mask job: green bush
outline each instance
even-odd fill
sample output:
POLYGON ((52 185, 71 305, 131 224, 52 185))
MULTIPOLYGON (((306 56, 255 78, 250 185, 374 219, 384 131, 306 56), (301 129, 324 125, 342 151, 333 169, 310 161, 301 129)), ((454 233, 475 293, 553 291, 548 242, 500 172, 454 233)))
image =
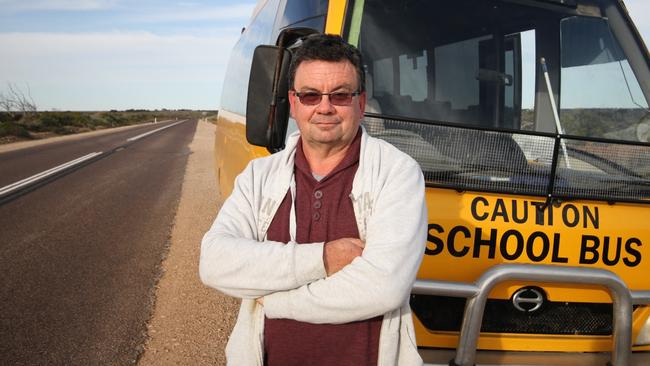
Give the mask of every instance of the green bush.
POLYGON ((121 126, 127 124, 127 121, 125 117, 121 113, 117 112, 108 112, 110 113, 105 113, 101 116, 104 121, 105 121, 104 125, 108 126, 106 127, 110 127, 121 126))
POLYGON ((29 133, 25 127, 12 122, 0 122, 0 137, 11 136, 21 137, 25 138, 29 138, 31 137, 29 133))
POLYGON ((59 135, 66 135, 73 134, 78 132, 77 129, 71 126, 59 126, 61 127, 57 127, 52 131, 55 133, 59 135))
POLYGON ((18 112, 14 112, 10 113, 6 112, 0 112, 0 122, 17 122, 21 120, 23 118, 23 114, 18 112))
POLYGON ((43 126, 54 129, 65 126, 84 127, 90 125, 90 117, 86 114, 78 112, 47 112, 40 115, 40 121, 43 126))
POLYGON ((12 120, 11 116, 9 113, 5 112, 0 112, 0 123, 8 122, 12 120))

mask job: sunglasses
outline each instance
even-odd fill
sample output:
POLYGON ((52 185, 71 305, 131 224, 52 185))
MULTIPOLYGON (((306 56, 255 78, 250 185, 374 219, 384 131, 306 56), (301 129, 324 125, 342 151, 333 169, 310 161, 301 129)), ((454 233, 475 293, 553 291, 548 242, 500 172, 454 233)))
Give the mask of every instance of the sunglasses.
POLYGON ((302 105, 307 105, 312 106, 320 104, 322 100, 323 95, 329 96, 329 100, 332 105, 339 106, 347 106, 351 105, 353 97, 362 94, 359 91, 355 92, 334 92, 330 93, 310 92, 300 92, 292 91, 298 98, 302 105))

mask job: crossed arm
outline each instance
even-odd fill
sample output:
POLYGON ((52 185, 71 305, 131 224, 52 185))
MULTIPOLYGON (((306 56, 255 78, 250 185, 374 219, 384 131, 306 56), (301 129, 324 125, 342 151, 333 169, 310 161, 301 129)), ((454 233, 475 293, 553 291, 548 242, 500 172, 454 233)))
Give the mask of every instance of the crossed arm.
MULTIPOLYGON (((362 240, 355 238, 342 238, 325 243, 323 249, 323 262, 327 276, 330 276, 339 271, 344 267, 351 263, 355 258, 362 255, 365 244, 362 240)), ((261 305, 263 305, 263 297, 256 298, 256 301, 261 305)))
POLYGON ((353 258, 361 254, 360 241, 356 239, 342 239, 327 243, 298 244, 294 242, 284 243, 271 241, 261 242, 257 240, 257 215, 260 210, 254 207, 252 178, 253 170, 251 165, 237 178, 233 192, 224 204, 211 228, 204 236, 202 241, 199 268, 200 277, 204 283, 234 297, 253 299, 275 292, 294 289, 332 274, 351 262, 353 258))
POLYGON ((203 282, 233 296, 252 299, 261 298, 268 318, 286 318, 315 323, 342 323, 374 317, 399 307, 407 298, 424 251, 426 236, 426 207, 424 203, 424 186, 419 166, 401 166, 381 190, 367 225, 366 244, 357 239, 345 238, 326 243, 299 244, 255 241, 256 215, 250 201, 252 179, 238 178, 234 193, 226 202, 213 226, 203 239, 200 264, 200 272, 203 282))

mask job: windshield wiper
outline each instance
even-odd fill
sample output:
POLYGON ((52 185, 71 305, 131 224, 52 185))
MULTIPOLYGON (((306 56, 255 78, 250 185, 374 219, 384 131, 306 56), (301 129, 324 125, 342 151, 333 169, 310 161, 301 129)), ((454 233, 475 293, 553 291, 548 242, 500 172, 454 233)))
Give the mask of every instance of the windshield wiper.
MULTIPOLYGON (((540 61, 545 79, 549 99, 552 109, 557 132, 559 135, 563 135, 564 133, 561 125, 557 108, 549 77, 545 59, 543 56, 540 61)), ((571 168, 569 160, 566 146, 564 140, 560 139, 561 146, 566 165, 569 168, 571 168)))

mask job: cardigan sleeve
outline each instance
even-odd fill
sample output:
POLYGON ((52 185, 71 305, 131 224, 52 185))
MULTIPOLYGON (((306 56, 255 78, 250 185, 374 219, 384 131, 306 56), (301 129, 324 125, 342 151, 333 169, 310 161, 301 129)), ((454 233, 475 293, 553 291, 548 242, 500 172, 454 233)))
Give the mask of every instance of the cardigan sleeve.
POLYGON ((313 323, 343 323, 371 318, 388 312, 400 307, 408 297, 423 255, 426 243, 427 225, 427 212, 424 193, 424 181, 421 170, 415 161, 410 158, 393 165, 387 174, 380 191, 375 197, 374 207, 368 221, 365 247, 361 256, 354 259, 352 263, 330 277, 318 280, 295 289, 273 293, 264 297, 264 311, 268 318, 286 318, 313 323))
POLYGON ((294 242, 285 243, 258 240, 257 218, 259 213, 261 190, 255 180, 255 173, 259 174, 265 167, 261 165, 254 169, 251 162, 246 169, 237 177, 233 192, 225 202, 212 226, 202 239, 199 265, 199 274, 203 283, 231 296, 242 298, 257 298, 275 292, 293 289, 326 276, 322 256, 324 243, 298 244, 294 242))

